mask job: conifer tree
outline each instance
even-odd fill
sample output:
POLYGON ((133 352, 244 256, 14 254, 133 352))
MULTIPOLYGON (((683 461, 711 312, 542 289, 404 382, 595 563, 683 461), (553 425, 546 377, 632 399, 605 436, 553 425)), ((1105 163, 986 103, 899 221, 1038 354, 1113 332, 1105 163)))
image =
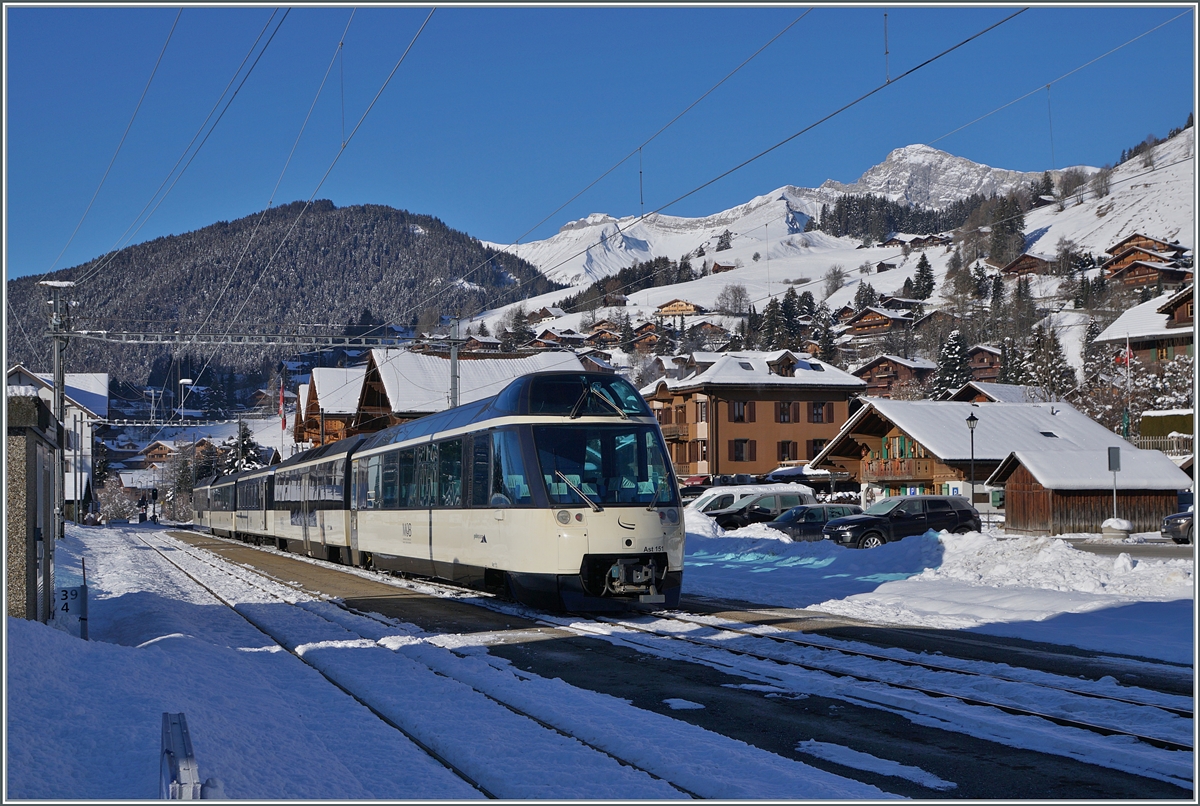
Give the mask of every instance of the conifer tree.
POLYGON ((827 305, 822 301, 813 314, 814 323, 813 325, 815 338, 818 345, 817 358, 832 364, 838 364, 839 352, 837 348, 833 326, 833 317, 827 305))
POLYGON ((783 297, 780 309, 782 335, 781 342, 784 349, 797 349, 799 345, 801 328, 800 323, 799 299, 794 286, 789 286, 783 297))
POLYGON ((1068 392, 1075 388, 1077 381, 1074 369, 1068 364, 1056 331, 1053 327, 1044 327, 1040 324, 1034 328, 1031 348, 1027 363, 1030 372, 1032 384, 1040 389, 1046 400, 1060 400, 1068 392))
POLYGON ((932 398, 937 398, 941 393, 958 389, 972 379, 966 345, 960 330, 952 330, 940 351, 937 360, 938 368, 936 378, 929 393, 932 398))
POLYGON ((816 304, 815 299, 811 291, 807 290, 800 294, 798 300, 799 312, 801 316, 810 316, 814 313, 816 304))
POLYGON ((901 291, 901 297, 908 299, 916 299, 914 285, 911 278, 905 278, 901 291))
POLYGON ((913 282, 913 292, 914 298, 923 300, 928 299, 933 295, 935 284, 932 268, 926 255, 923 251, 917 263, 917 270, 913 282))
POLYGON ((481 320, 478 331, 478 335, 482 337, 490 337, 490 332, 487 326, 486 322, 481 320))
POLYGON ((781 349, 781 345, 786 335, 783 327, 781 305, 777 298, 772 297, 765 308, 758 334, 759 345, 761 349, 772 350, 781 349))
POLYGON ((622 312, 620 316, 620 332, 621 348, 628 352, 633 350, 633 342, 635 335, 630 318, 627 312, 622 312))
POLYGON ((230 474, 264 466, 260 456, 261 448, 254 438, 247 425, 244 421, 239 421, 237 435, 223 443, 226 450, 221 469, 221 473, 230 474))
POLYGON ((860 281, 857 288, 853 305, 857 313, 878 303, 878 294, 870 283, 860 281))

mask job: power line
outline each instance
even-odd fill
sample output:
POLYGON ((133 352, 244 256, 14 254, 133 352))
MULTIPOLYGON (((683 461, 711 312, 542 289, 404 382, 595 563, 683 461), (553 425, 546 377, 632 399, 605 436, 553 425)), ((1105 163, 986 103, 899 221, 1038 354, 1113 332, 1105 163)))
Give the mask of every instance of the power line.
MULTIPOLYGON (((176 170, 183 161, 206 127, 232 85, 239 75, 256 48, 269 27, 276 14, 278 13, 278 9, 275 9, 262 29, 223 91, 218 98, 212 109, 199 128, 174 165, 149 200, 122 235, 118 238, 109 254, 102 259, 95 267, 80 278, 76 282, 80 284, 91 279, 97 274, 108 266, 124 247, 120 246, 121 242, 126 240, 127 235, 131 238, 135 236, 158 208, 158 207, 170 192, 169 188, 151 212, 139 226, 138 222, 154 202, 175 173, 176 170), (130 234, 136 224, 138 228, 130 234)), ((217 121, 205 136, 204 139, 192 155, 187 164, 171 184, 171 189, 179 179, 203 146, 220 120, 219 117, 217 121)), ((238 91, 254 69, 266 48, 264 45, 263 50, 243 79, 242 84, 239 84, 238 91)), ((285 12, 284 19, 290 12, 289 8, 289 12, 285 12)), ((272 32, 271 38, 273 41, 274 35, 272 32)), ((278 25, 274 31, 278 32, 278 25)), ((231 96, 230 103, 234 100, 231 96)), ((224 108, 227 110, 229 104, 224 108)), ((221 114, 223 118, 224 109, 221 114)), ((280 19, 281 26, 283 19, 280 19)), ((269 45, 271 40, 266 44, 269 45)))
POLYGON ((168 46, 183 10, 181 7, 173 23, 166 39, 132 115, 124 131, 116 149, 99 183, 84 212, 63 248, 52 263, 48 272, 52 272, 55 266, 69 247, 91 209, 112 168, 119 153, 136 118, 168 46))

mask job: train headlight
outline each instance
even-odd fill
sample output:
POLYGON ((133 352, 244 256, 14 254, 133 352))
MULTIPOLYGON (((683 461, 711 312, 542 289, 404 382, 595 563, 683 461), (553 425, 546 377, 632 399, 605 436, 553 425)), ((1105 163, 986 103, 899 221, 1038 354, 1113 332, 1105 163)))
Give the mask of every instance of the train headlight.
POLYGON ((571 516, 567 510, 561 510, 556 513, 556 518, 559 523, 563 525, 569 525, 571 516))

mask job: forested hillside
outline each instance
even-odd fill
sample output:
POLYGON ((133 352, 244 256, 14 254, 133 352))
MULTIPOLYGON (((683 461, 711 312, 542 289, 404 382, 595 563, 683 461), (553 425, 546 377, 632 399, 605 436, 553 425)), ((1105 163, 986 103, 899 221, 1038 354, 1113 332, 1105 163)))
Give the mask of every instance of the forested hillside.
MULTIPOLYGON (((80 281, 69 297, 80 304, 71 309, 73 330, 192 332, 210 315, 209 331, 222 324, 238 330, 265 328, 269 331, 304 324, 344 325, 365 321, 404 325, 434 324, 439 314, 471 315, 483 309, 553 290, 556 286, 523 259, 496 253, 433 217, 375 205, 336 208, 330 201, 316 201, 291 230, 304 205, 298 202, 177 236, 165 237, 124 249, 104 265, 106 258, 46 275, 19 278, 8 282, 7 338, 9 365, 21 362, 39 371, 51 370, 46 331, 49 294, 35 284, 44 279, 80 281), (465 283, 452 280, 469 274, 465 283)), ((172 359, 167 348, 130 347, 77 338, 68 349, 68 367, 71 372, 102 371, 129 382, 144 383, 172 359)), ((225 347, 214 365, 229 370, 257 372, 292 352, 225 347)), ((192 358, 203 361, 207 351, 192 350, 192 358)))

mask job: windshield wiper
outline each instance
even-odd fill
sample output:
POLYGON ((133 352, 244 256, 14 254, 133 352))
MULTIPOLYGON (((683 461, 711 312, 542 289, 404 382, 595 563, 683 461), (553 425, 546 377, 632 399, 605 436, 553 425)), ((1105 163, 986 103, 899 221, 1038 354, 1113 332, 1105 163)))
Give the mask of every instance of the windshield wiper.
POLYGON ((655 491, 655 493, 650 503, 647 507, 647 511, 651 511, 654 510, 657 504, 659 496, 668 478, 664 477, 660 482, 655 491))
POLYGON ((629 419, 629 416, 618 406, 602 394, 596 390, 595 385, 585 385, 584 389, 580 397, 574 405, 570 413, 570 419, 575 419, 579 417, 584 404, 590 396, 594 396, 606 404, 625 420, 629 419))
POLYGON ((560 471, 556 470, 555 474, 560 478, 595 512, 599 512, 603 510, 597 503, 593 501, 574 483, 560 471))

